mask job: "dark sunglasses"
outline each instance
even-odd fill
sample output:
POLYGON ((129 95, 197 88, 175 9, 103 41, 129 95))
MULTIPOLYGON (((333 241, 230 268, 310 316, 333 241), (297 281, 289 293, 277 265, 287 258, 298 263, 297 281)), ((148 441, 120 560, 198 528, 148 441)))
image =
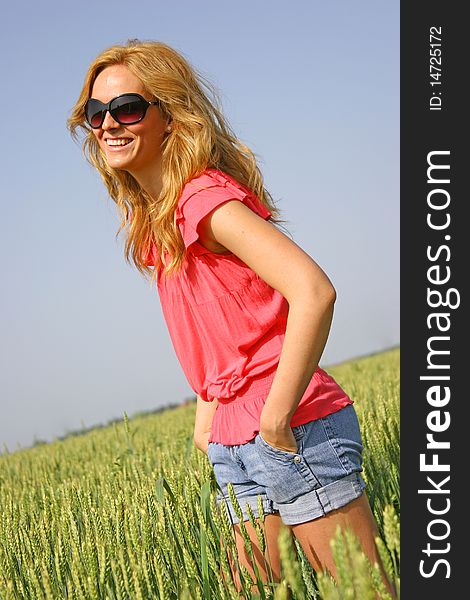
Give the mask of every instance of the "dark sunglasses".
POLYGON ((96 129, 101 127, 105 118, 106 111, 108 110, 114 120, 123 125, 131 125, 140 122, 145 116, 147 110, 150 105, 159 105, 159 101, 147 101, 140 95, 136 93, 131 93, 127 94, 123 94, 114 98, 105 104, 95 98, 90 98, 85 105, 85 118, 91 128, 96 129))

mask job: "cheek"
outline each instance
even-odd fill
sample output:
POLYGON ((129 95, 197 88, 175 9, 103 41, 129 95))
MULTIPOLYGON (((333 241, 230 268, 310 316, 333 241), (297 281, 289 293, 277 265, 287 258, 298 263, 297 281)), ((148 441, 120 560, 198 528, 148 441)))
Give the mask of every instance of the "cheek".
POLYGON ((161 132, 152 131, 151 133, 147 133, 140 137, 140 146, 145 153, 151 155, 156 155, 160 154, 161 147, 163 139, 161 132))
POLYGON ((141 123, 135 125, 134 133, 139 136, 142 146, 150 150, 157 151, 161 146, 163 140, 165 124, 155 118, 150 119, 148 121, 144 120, 150 116, 148 112, 145 118, 141 123))
POLYGON ((98 145, 102 145, 103 141, 99 136, 96 130, 92 130, 92 134, 93 136, 92 140, 94 140, 98 145))

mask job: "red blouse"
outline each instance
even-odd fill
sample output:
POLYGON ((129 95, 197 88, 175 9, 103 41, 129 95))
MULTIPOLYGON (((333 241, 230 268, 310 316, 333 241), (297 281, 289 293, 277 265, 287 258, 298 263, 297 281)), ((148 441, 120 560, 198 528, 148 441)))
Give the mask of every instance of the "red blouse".
MULTIPOLYGON (((205 401, 219 400, 213 420, 210 440, 228 445, 242 444, 254 438, 259 430, 260 415, 277 369, 286 328, 289 307, 284 297, 261 278, 234 254, 218 254, 210 251, 198 242, 197 224, 218 206, 230 200, 240 200, 265 220, 272 215, 254 194, 222 171, 208 168, 203 174, 193 179, 184 186, 176 210, 176 219, 187 251, 182 270, 175 275, 167 276, 160 269, 157 287, 164 316, 175 351, 190 386, 205 401)), ((330 375, 318 366, 291 420, 291 427, 325 416, 353 402, 330 375)), ((149 254, 146 264, 154 264, 149 254)))

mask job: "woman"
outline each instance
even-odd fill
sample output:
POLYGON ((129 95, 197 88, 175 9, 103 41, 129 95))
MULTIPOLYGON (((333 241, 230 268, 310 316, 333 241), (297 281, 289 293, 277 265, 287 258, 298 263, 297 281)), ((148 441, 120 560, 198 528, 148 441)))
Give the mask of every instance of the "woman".
POLYGON ((196 446, 209 455, 221 492, 217 499, 226 498, 234 524, 241 563, 252 573, 240 533, 238 518, 228 498, 227 484, 232 481, 264 580, 268 577, 255 532, 248 521, 247 503, 258 516, 258 494, 262 500, 271 566, 278 581, 280 567, 276 541, 282 520, 298 539, 313 567, 336 573, 329 544, 337 525, 353 527, 371 561, 381 563, 373 540, 378 532, 363 488, 361 435, 352 401, 334 380, 318 366, 330 328, 336 294, 331 282, 315 261, 279 229, 278 211, 265 187, 253 153, 235 137, 214 100, 209 99, 211 88, 181 55, 163 43, 130 41, 126 46, 114 46, 100 54, 88 69, 85 83, 67 125, 75 137, 79 127, 85 132, 84 148, 87 158, 98 170, 122 217, 119 231, 129 226, 125 250, 141 273, 156 281, 162 307, 177 356, 198 400, 194 437, 196 446))

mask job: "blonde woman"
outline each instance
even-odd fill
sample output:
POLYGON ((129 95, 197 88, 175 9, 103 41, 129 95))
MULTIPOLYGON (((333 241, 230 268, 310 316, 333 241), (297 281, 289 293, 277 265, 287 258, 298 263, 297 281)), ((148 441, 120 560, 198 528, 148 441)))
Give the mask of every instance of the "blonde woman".
MULTIPOLYGON (((364 490, 361 435, 352 400, 319 364, 329 331, 336 295, 334 287, 317 263, 281 230, 279 214, 264 184, 254 154, 236 138, 220 110, 215 92, 181 54, 163 43, 133 41, 104 50, 89 67, 80 96, 67 123, 73 136, 84 131, 84 151, 89 161, 95 166, 120 212, 120 230, 126 228, 125 258, 157 285, 163 312, 178 360, 197 398, 194 444, 209 456, 220 490, 217 500, 227 499, 239 549, 239 559, 253 576, 240 533, 239 522, 228 497, 227 484, 232 482, 264 581, 269 576, 246 510, 247 503, 258 517, 258 494, 262 500, 271 566, 278 581, 280 566, 276 540, 283 521, 300 543, 314 569, 335 570, 329 544, 337 525, 353 527, 371 561, 381 563, 373 540, 378 531, 364 490)), ((234 580, 240 584, 234 565, 234 580)))

